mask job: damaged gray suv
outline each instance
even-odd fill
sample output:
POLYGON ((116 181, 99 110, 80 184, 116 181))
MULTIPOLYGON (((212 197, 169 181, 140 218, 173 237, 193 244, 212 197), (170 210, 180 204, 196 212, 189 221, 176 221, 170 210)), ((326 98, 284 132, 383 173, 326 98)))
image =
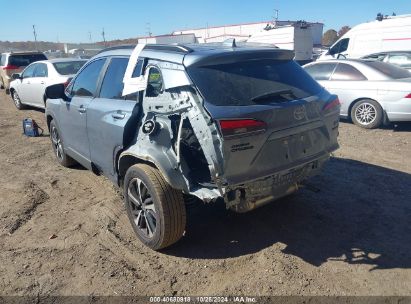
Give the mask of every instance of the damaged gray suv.
POLYGON ((330 94, 316 82, 293 60, 294 54, 290 51, 265 47, 210 45, 145 45, 132 67, 132 79, 145 78, 146 82, 144 89, 127 95, 123 94, 125 74, 129 69, 133 48, 122 47, 105 50, 90 60, 73 79, 66 89, 63 85, 48 86, 46 114, 53 149, 59 163, 65 167, 77 162, 98 174, 103 174, 123 189, 127 213, 135 233, 144 244, 155 250, 167 247, 179 240, 185 231, 186 219, 185 201, 194 197, 208 203, 223 199, 228 209, 238 212, 246 212, 296 191, 303 181, 318 173, 333 151, 339 147, 337 142, 340 104, 337 97, 330 94))

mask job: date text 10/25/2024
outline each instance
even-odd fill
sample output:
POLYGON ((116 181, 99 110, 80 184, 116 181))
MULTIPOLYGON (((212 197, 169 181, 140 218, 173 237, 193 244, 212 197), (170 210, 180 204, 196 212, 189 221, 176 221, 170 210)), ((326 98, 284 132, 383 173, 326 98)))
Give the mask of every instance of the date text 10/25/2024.
POLYGON ((149 299, 150 303, 257 303, 257 299, 255 297, 239 296, 225 297, 227 296, 196 296, 192 297, 188 296, 162 296, 160 297, 150 297, 149 299))

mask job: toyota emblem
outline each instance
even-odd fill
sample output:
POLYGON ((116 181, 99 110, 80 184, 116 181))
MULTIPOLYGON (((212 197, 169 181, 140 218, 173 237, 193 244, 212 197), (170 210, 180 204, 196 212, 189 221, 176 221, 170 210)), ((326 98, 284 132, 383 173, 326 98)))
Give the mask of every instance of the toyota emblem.
POLYGON ((297 120, 301 120, 305 118, 306 114, 305 108, 304 106, 301 106, 297 107, 294 111, 294 118, 297 120))

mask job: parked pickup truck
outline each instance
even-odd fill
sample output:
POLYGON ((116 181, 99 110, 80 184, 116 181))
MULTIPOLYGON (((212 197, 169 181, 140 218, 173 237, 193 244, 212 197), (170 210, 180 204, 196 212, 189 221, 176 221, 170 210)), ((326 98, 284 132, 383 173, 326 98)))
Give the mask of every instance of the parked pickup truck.
POLYGON ((103 51, 86 63, 65 89, 62 84, 47 87, 46 117, 56 158, 61 165, 69 166, 76 162, 98 174, 103 174, 124 190, 125 206, 132 226, 139 239, 146 245, 155 250, 169 246, 181 238, 185 230, 186 219, 185 198, 196 197, 205 202, 213 202, 223 198, 227 207, 239 213, 248 211, 296 191, 300 183, 319 172, 331 153, 339 147, 337 141, 340 105, 337 97, 328 93, 293 60, 293 51, 264 47, 213 45, 146 45, 138 55, 138 60, 130 60, 134 48, 120 47, 103 51), (142 90, 124 95, 125 72, 132 68, 131 80, 145 80, 142 90))

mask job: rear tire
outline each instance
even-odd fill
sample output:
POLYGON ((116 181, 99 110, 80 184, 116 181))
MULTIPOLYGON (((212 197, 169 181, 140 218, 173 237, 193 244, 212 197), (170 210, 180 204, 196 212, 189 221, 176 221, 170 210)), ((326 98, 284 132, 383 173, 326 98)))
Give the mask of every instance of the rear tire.
MULTIPOLYGON (((11 93, 11 96, 13 100, 14 104, 18 110, 21 110, 25 108, 25 105, 21 103, 20 97, 19 97, 17 92, 13 90, 11 93)), ((6 92, 7 94, 7 89, 6 92)))
POLYGON ((378 127, 382 125, 383 119, 383 110, 379 103, 374 100, 370 99, 364 99, 356 102, 351 110, 351 118, 354 124, 360 127, 368 129, 373 129, 378 127))
POLYGON ((185 230, 186 222, 186 212, 182 192, 172 188, 166 181, 159 170, 145 164, 138 164, 130 167, 127 171, 124 182, 124 198, 126 210, 131 224, 137 236, 144 245, 154 250, 158 250, 169 246, 175 243, 182 237, 185 230))
POLYGON ((54 153, 59 164, 65 167, 69 167, 73 166, 76 162, 69 156, 64 152, 64 144, 60 136, 59 130, 58 129, 53 119, 50 123, 50 137, 54 153))

